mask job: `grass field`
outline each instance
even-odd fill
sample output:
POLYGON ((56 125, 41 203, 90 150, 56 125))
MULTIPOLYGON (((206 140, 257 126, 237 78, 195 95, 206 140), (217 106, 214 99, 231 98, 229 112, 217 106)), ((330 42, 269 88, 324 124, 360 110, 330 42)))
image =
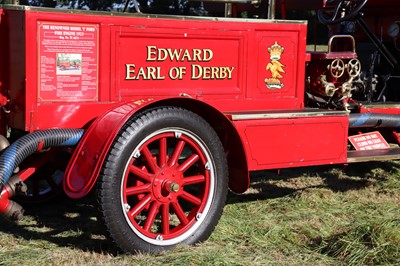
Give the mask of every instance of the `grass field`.
POLYGON ((393 162, 350 165, 344 168, 326 167, 318 167, 283 170, 279 174, 268 172, 257 172, 252 174, 252 182, 250 190, 242 195, 230 194, 220 222, 209 240, 196 247, 179 247, 172 251, 157 255, 130 255, 120 254, 113 244, 102 235, 101 227, 96 222, 94 207, 89 199, 74 201, 63 198, 46 205, 27 208, 27 214, 18 225, 0 219, 0 265, 381 265, 400 264, 400 163, 393 162))

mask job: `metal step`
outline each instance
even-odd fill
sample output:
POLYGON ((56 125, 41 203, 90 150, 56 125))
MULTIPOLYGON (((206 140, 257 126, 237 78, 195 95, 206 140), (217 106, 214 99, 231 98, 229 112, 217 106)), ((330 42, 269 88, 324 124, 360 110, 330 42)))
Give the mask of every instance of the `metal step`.
POLYGON ((391 148, 389 149, 372 150, 356 151, 349 151, 348 153, 347 162, 350 163, 360 162, 377 161, 400 159, 400 148, 391 148))

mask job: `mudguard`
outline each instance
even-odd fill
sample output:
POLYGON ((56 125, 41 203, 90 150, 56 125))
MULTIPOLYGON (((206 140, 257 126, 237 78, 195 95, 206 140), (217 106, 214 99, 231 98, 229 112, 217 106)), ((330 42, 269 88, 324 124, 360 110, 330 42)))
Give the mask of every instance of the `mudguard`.
POLYGON ((63 182, 64 192, 70 197, 76 199, 82 198, 89 193, 95 184, 103 163, 106 157, 107 152, 119 131, 122 127, 133 114, 144 107, 155 101, 152 99, 146 99, 124 104, 103 114, 94 121, 86 131, 74 152, 66 170, 63 182))

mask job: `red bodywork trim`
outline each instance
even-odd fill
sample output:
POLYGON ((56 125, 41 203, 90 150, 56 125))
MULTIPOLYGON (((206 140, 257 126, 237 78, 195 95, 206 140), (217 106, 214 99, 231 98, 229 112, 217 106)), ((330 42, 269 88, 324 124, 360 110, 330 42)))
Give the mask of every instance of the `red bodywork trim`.
POLYGON ((390 114, 399 115, 400 113, 400 105, 393 106, 383 105, 379 105, 371 106, 365 105, 367 106, 361 106, 360 109, 360 113, 373 113, 390 114))
POLYGON ((0 194, 0 213, 2 214, 6 213, 6 212, 9 208, 10 204, 10 200, 9 199, 11 194, 7 187, 5 185, 2 190, 0 194))
POLYGON ((348 116, 344 114, 340 115, 329 115, 328 112, 326 116, 310 115, 305 116, 278 118, 268 118, 258 119, 250 118, 233 122, 242 140, 246 154, 248 169, 252 171, 267 169, 274 169, 315 165, 338 164, 347 162, 348 116))
POLYGON ((153 102, 153 99, 146 99, 148 100, 139 101, 125 104, 107 112, 93 122, 82 138, 68 164, 63 183, 64 190, 69 197, 74 198, 81 198, 91 191, 96 181, 105 158, 110 147, 120 129, 133 114, 143 107, 153 102))

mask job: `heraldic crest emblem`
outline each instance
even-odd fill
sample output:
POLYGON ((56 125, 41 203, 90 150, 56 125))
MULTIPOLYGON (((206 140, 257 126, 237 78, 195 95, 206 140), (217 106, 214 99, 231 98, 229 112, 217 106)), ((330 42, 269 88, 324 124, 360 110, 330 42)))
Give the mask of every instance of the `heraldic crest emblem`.
POLYGON ((280 46, 275 40, 275 44, 268 48, 268 53, 269 51, 271 62, 267 63, 266 70, 271 72, 271 78, 267 78, 264 80, 268 88, 273 90, 275 89, 279 89, 283 88, 284 84, 280 80, 283 76, 282 77, 281 73, 285 73, 284 69, 285 65, 284 65, 280 62, 281 56, 284 51, 284 47, 280 46))

